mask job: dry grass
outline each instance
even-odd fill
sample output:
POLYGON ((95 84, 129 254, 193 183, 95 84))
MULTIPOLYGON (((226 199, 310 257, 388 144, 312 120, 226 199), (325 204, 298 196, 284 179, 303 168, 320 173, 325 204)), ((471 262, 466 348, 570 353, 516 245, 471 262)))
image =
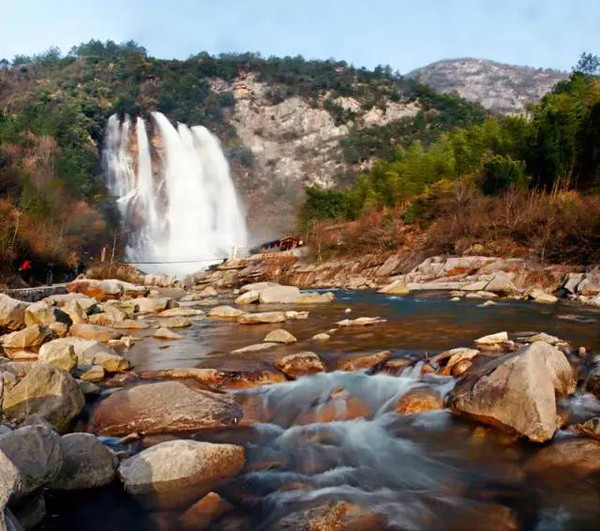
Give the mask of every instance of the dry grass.
POLYGON ((496 197, 484 196, 475 185, 463 182, 435 189, 412 206, 421 213, 414 224, 405 224, 406 209, 400 208, 369 214, 355 222, 336 225, 332 230, 332 224, 319 224, 312 234, 311 243, 317 259, 323 259, 337 255, 357 256, 368 253, 410 250, 428 255, 443 254, 479 254, 491 256, 521 257, 535 260, 543 264, 555 263, 588 265, 600 263, 600 196, 583 196, 573 191, 564 191, 551 194, 513 190, 496 197))

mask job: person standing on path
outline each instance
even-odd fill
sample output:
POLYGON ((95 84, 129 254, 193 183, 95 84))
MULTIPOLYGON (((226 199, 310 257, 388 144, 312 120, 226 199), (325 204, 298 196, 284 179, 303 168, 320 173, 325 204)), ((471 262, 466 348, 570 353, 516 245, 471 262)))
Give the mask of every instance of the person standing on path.
POLYGON ((31 281, 31 275, 32 269, 30 261, 26 258, 19 269, 22 278, 25 282, 30 283, 31 281))

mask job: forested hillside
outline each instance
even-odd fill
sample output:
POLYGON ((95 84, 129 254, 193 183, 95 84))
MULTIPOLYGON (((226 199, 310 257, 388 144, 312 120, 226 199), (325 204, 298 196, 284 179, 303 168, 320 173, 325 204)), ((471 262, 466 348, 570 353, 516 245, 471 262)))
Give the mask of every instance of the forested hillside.
POLYGON ((545 261, 600 264, 600 81, 597 76, 600 59, 585 54, 569 80, 560 83, 536 105, 532 106, 527 117, 489 117, 482 123, 457 128, 441 135, 427 146, 418 140, 405 148, 398 148, 389 156, 376 162, 369 171, 362 174, 354 185, 343 189, 326 190, 315 187, 308 190, 308 198, 300 212, 300 220, 306 231, 315 230, 315 238, 322 238, 321 247, 340 252, 363 252, 418 245, 430 252, 450 253, 475 252, 489 254, 522 255, 545 261), (320 221, 329 219, 335 222, 354 221, 331 232, 320 221))
POLYGON ((316 183, 326 186, 353 183, 359 170, 368 168, 375 157, 387 157, 397 148, 418 140, 427 146, 443 131, 484 121, 485 110, 454 95, 442 96, 412 80, 402 78, 383 66, 372 71, 354 68, 342 61, 306 61, 300 57, 264 59, 252 54, 211 56, 203 52, 184 61, 154 59, 138 44, 91 41, 74 48, 65 56, 53 49, 32 57, 20 56, 0 62, 0 208, 3 221, 0 231, 0 254, 5 271, 26 255, 39 264, 49 261, 65 264, 77 261, 83 251, 96 256, 102 246, 112 245, 118 230, 118 216, 113 199, 107 196, 101 169, 101 151, 106 120, 113 113, 147 116, 154 110, 162 111, 170 120, 205 125, 219 136, 231 163, 235 179, 246 204, 251 227, 257 238, 279 234, 293 227, 295 205, 302 200, 304 186, 316 183))

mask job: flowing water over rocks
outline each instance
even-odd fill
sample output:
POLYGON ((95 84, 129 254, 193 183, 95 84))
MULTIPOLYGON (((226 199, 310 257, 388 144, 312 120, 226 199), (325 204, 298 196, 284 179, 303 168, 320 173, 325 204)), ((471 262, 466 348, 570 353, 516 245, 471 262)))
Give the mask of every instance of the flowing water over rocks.
MULTIPOLYGON (((47 515, 40 527, 45 530, 74 529, 383 529, 501 529, 594 529, 600 525, 599 445, 591 419, 600 415, 600 401, 584 389, 600 344, 598 310, 562 304, 546 305, 497 298, 495 306, 481 307, 481 300, 465 298, 452 303, 448 294, 389 295, 370 292, 333 291, 336 299, 325 304, 264 303, 236 306, 232 292, 211 293, 211 301, 181 300, 142 315, 146 328, 130 328, 131 340, 114 346, 134 369, 108 367, 118 373, 99 382, 96 398, 91 395, 77 428, 100 435, 100 440, 115 451, 121 461, 117 480, 100 488, 46 494, 47 515), (527 441, 528 427, 515 422, 518 431, 500 431, 492 418, 466 418, 448 407, 470 375, 493 374, 494 367, 522 366, 529 370, 532 352, 541 359, 552 359, 557 372, 534 373, 544 392, 557 390, 556 404, 540 406, 545 420, 543 435, 554 439, 542 445, 527 441), (240 315, 223 318, 210 317, 210 308, 228 305, 243 312, 280 314, 284 322, 244 325, 240 315), (177 342, 152 336, 173 317, 188 315, 190 327, 179 328, 177 342), (187 446, 197 464, 177 458, 177 440, 211 444, 187 446), (297 342, 268 342, 268 350, 243 349, 289 333, 297 342), (338 326, 339 321, 379 316, 371 326, 338 326), (236 464, 230 470, 217 465, 230 452, 236 453, 236 464), (145 485, 143 494, 127 486, 133 474, 145 485), (330 336, 326 342, 312 339, 323 332, 330 336), (208 315, 188 311, 202 307, 208 315), (581 319, 563 319, 567 313, 581 319), (580 380, 574 395, 576 373, 580 380)), ((53 340, 63 343, 70 360, 82 357, 63 340, 53 340)), ((513 425, 502 416, 504 428, 513 425)))

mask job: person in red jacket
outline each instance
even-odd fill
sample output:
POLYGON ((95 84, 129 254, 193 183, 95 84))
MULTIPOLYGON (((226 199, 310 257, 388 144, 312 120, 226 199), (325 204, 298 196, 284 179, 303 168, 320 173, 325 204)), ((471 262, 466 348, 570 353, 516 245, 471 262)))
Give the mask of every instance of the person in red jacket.
POLYGON ((19 270, 24 281, 28 282, 29 284, 31 281, 31 275, 32 269, 30 261, 26 258, 19 269, 19 270))

